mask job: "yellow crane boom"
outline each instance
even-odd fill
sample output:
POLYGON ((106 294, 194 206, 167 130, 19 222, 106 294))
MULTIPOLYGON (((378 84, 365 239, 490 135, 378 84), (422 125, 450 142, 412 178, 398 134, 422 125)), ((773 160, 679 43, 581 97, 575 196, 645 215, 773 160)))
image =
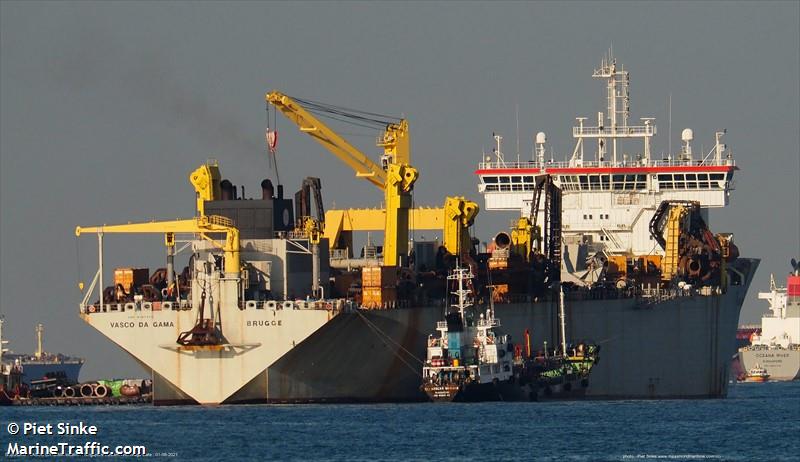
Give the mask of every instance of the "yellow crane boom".
POLYGON ((225 273, 238 275, 240 271, 240 242, 238 229, 233 226, 231 220, 225 217, 214 215, 196 217, 192 219, 155 222, 134 223, 115 225, 108 225, 85 227, 78 226, 75 231, 76 237, 84 233, 95 233, 99 234, 112 233, 163 233, 167 235, 177 233, 195 233, 215 244, 223 250, 224 256, 225 273), (221 245, 207 235, 211 233, 226 233, 225 243, 221 245))
POLYGON ((385 167, 377 164, 313 115, 299 103, 290 97, 274 90, 265 96, 266 101, 278 109, 303 132, 308 134, 355 171, 357 177, 363 178, 384 191, 385 210, 383 263, 387 266, 394 266, 398 264, 399 256, 408 254, 409 209, 411 208, 411 192, 419 172, 409 164, 410 156, 408 124, 405 120, 388 124, 377 145, 384 149, 382 161, 385 167))

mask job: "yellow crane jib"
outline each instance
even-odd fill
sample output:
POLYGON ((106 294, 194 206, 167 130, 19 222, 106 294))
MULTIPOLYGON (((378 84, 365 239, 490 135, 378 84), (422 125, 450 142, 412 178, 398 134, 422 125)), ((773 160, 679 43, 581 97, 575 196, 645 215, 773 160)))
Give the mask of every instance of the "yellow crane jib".
POLYGON ((387 266, 397 266, 400 256, 408 254, 409 209, 411 208, 411 191, 420 173, 410 165, 410 136, 406 119, 395 123, 388 123, 382 135, 375 144, 385 150, 381 160, 382 165, 377 164, 312 114, 296 100, 275 90, 265 96, 266 101, 278 109, 303 132, 308 134, 355 171, 357 177, 363 178, 384 191, 385 210, 383 264, 387 266))
POLYGON ((198 234, 203 238, 210 241, 223 250, 224 256, 225 273, 238 276, 240 272, 240 242, 238 229, 233 226, 231 220, 221 216, 211 215, 209 216, 202 216, 191 219, 167 221, 95 226, 91 227, 76 227, 75 235, 79 236, 83 233, 165 233, 165 243, 169 243, 169 234, 180 233, 191 233, 198 234), (220 245, 217 241, 206 235, 210 233, 226 233, 225 243, 220 245))
POLYGON ((189 175, 189 180, 195 189, 197 198, 197 210, 199 215, 204 215, 204 202, 219 199, 221 196, 220 184, 221 176, 217 162, 210 162, 200 166, 189 175))
POLYGON ((303 132, 306 133, 350 167, 356 172, 356 176, 365 179, 377 187, 383 189, 386 183, 386 172, 378 165, 343 138, 337 134, 290 97, 279 92, 274 91, 267 94, 265 100, 279 110, 303 132))

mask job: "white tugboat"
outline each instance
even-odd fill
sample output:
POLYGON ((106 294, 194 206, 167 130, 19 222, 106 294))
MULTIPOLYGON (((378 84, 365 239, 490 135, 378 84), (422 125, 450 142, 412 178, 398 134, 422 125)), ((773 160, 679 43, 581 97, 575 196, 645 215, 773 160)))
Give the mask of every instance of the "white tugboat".
POLYGON ((466 310, 472 306, 472 291, 464 286, 471 282, 474 276, 469 268, 456 267, 447 279, 454 282, 457 288, 452 294, 457 298, 457 302, 447 314, 444 321, 437 322, 438 339, 430 335, 428 342, 427 356, 423 372, 423 389, 433 401, 473 401, 502 399, 498 384, 513 381, 513 358, 514 346, 509 341, 509 337, 498 332, 501 323, 494 316, 494 311, 491 307, 476 320, 466 315, 466 310))
POLYGON ((582 343, 570 349, 566 343, 563 289, 559 287, 560 301, 560 350, 549 351, 546 344, 536 355, 531 352, 529 331, 526 330, 524 353, 522 345, 513 345, 510 336, 502 333, 491 298, 489 308, 476 318, 466 311, 472 306, 471 291, 464 286, 474 278, 469 269, 458 267, 447 278, 456 284, 457 289, 452 293, 458 300, 442 321, 437 322, 438 337, 430 336, 428 340, 427 356, 423 371, 423 383, 421 387, 432 401, 457 401, 536 400, 543 398, 569 399, 583 396, 591 369, 598 359, 599 346, 582 343))

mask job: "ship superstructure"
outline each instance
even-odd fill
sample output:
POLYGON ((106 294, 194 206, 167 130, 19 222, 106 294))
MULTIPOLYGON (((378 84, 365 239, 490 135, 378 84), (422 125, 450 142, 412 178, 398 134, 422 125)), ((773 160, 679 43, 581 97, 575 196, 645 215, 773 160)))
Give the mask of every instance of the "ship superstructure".
POLYGON ((776 285, 773 275, 770 279, 770 291, 758 293, 758 299, 766 300, 769 305, 769 310, 761 319, 761 332, 751 335, 751 345, 739 348, 739 358, 745 371, 759 366, 767 371, 771 380, 776 381, 796 380, 800 378, 800 274, 799 265, 793 261, 793 273, 787 276, 787 286, 781 287, 776 285))
MULTIPOLYGON (((686 128, 682 133, 683 144, 680 154, 654 158, 651 145, 657 130, 654 118, 642 118, 640 125, 629 125, 630 112, 629 73, 610 56, 603 60, 591 77, 606 81, 607 110, 597 114, 596 124, 592 125, 588 117, 579 117, 571 132, 576 141, 573 153, 567 161, 557 161, 547 156, 546 135, 540 132, 535 137, 536 149, 529 161, 508 161, 502 152, 501 137, 494 134, 496 145, 492 154, 481 160, 475 173, 480 181, 478 188, 484 197, 486 210, 519 210, 523 216, 530 216, 536 181, 540 175, 551 175, 554 182, 563 192, 561 220, 566 273, 582 275, 587 268, 585 254, 577 249, 581 245, 591 254, 598 252, 632 257, 662 254, 651 235, 649 223, 662 201, 699 201, 704 219, 708 219, 707 209, 727 206, 733 186, 733 175, 737 169, 730 150, 722 142, 724 130, 716 132, 714 146, 710 152, 696 154, 693 150, 693 130, 686 128), (639 147, 630 146, 634 141, 639 147)), ((544 222, 544 210, 539 208, 539 224, 544 222)), ((584 280, 578 277, 570 279, 577 283, 584 280)))

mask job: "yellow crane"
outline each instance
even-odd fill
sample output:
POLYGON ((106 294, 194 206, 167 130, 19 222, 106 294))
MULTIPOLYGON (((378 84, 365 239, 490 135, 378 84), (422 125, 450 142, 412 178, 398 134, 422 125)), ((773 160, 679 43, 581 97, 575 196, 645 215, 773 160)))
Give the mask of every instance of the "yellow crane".
POLYGON ((411 191, 420 173, 410 165, 410 137, 407 121, 403 119, 395 123, 388 123, 377 143, 384 151, 380 166, 312 114, 297 100, 274 90, 266 95, 265 100, 278 109, 303 132, 309 135, 355 171, 357 177, 365 179, 384 192, 385 209, 363 209, 329 210, 325 216, 324 237, 328 238, 333 248, 351 240, 352 231, 384 230, 383 265, 388 266, 398 265, 399 257, 408 254, 408 239, 409 229, 443 230, 443 244, 450 253, 457 255, 468 246, 468 230, 479 210, 477 204, 460 197, 447 197, 443 208, 411 209, 411 191))
MULTIPOLYGON (((220 199, 220 171, 216 162, 210 162, 200 166, 189 175, 189 180, 195 189, 197 198, 197 217, 190 219, 109 225, 86 227, 76 226, 75 235, 79 236, 83 233, 95 233, 101 236, 106 233, 163 233, 165 237, 165 244, 170 249, 168 265, 172 264, 172 251, 174 250, 176 233, 190 233, 197 234, 223 250, 225 273, 238 277, 240 272, 240 242, 238 229, 234 227, 231 220, 226 217, 214 215, 204 215, 204 202, 220 199), (226 233, 225 242, 221 244, 208 235, 212 233, 226 233)), ((168 276, 172 277, 172 268, 168 268, 168 276)))
POLYGON ((285 116, 299 127, 300 131, 308 134, 353 169, 357 176, 365 179, 383 191, 386 210, 384 229, 384 265, 391 266, 397 265, 399 256, 408 254, 408 211, 411 207, 411 192, 419 172, 409 164, 410 158, 408 125, 405 120, 388 125, 377 144, 385 149, 382 161, 386 168, 378 165, 322 122, 291 97, 274 91, 266 95, 266 101, 281 111, 285 116))
POLYGON ((233 275, 238 278, 240 271, 240 243, 238 229, 233 226, 231 220, 225 217, 214 215, 203 215, 192 219, 109 225, 84 227, 78 226, 75 231, 76 236, 86 233, 106 234, 115 233, 138 233, 165 234, 165 241, 167 245, 174 245, 174 234, 181 233, 194 233, 211 242, 223 250, 224 260, 224 268, 226 275, 233 275), (219 243, 208 235, 212 233, 226 233, 225 243, 219 243))

